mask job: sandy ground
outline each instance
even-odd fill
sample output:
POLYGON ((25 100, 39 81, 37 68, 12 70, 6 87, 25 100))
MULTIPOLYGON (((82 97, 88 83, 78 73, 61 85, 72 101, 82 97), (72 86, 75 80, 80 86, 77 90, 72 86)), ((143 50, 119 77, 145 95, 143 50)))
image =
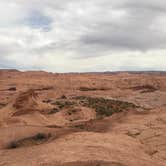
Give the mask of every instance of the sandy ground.
POLYGON ((42 72, 21 72, 14 70, 0 70, 0 166, 166 166, 166 74, 156 73, 129 73, 125 72, 121 73, 57 74, 42 72))

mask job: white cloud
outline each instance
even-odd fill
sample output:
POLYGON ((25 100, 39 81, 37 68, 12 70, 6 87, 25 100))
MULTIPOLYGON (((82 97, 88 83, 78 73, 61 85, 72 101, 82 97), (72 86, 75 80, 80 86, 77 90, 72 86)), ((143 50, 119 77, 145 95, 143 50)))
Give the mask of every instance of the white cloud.
POLYGON ((166 70, 166 52, 165 48, 166 38, 166 23, 165 19, 166 13, 166 2, 161 0, 158 1, 152 0, 143 1, 121 0, 90 0, 69 0, 45 0, 41 1, 37 0, 18 0, 12 1, 0 0, 0 68, 7 67, 14 67, 20 69, 44 69, 50 71, 61 72, 82 71, 127 70, 166 70))

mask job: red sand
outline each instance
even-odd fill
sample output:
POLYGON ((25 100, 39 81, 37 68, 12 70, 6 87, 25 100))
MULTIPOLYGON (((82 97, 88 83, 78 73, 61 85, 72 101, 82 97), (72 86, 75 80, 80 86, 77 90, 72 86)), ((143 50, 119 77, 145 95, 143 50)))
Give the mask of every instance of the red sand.
MULTIPOLYGON (((140 74, 123 73, 111 74, 112 73, 102 74, 97 73, 91 74, 55 74, 44 72, 21 72, 13 70, 0 70, 0 166, 78 166, 108 166, 162 166, 166 165, 166 81, 166 75, 157 73, 149 74, 144 73, 140 74), (117 112, 110 116, 101 116, 97 115, 95 108, 82 103, 81 99, 74 99, 79 96, 91 97, 99 99, 101 98, 124 102, 124 105, 131 103, 136 106, 128 109, 124 108, 121 112, 117 112)), ((103 109, 105 108, 104 102, 103 109)))

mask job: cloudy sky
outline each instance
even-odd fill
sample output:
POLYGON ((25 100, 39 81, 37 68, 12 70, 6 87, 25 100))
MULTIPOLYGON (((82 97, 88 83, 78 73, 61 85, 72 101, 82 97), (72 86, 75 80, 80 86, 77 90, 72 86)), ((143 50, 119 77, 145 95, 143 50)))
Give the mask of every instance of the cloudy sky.
POLYGON ((135 70, 166 70, 166 0, 0 0, 0 68, 14 68, 22 70, 45 70, 55 72, 76 72, 99 71, 135 70))

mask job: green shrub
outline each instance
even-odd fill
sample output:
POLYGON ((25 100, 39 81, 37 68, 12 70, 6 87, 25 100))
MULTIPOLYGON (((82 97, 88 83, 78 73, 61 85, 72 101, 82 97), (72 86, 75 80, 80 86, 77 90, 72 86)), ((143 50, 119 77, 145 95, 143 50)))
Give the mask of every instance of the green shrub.
POLYGON ((138 106, 136 106, 132 103, 125 102, 123 101, 115 100, 100 98, 95 98, 82 96, 79 96, 75 98, 81 101, 79 102, 81 105, 95 109, 95 110, 97 114, 96 116, 101 118, 102 117, 106 116, 110 116, 114 113, 116 113, 120 112, 124 110, 127 110, 131 108, 135 108, 138 106))

